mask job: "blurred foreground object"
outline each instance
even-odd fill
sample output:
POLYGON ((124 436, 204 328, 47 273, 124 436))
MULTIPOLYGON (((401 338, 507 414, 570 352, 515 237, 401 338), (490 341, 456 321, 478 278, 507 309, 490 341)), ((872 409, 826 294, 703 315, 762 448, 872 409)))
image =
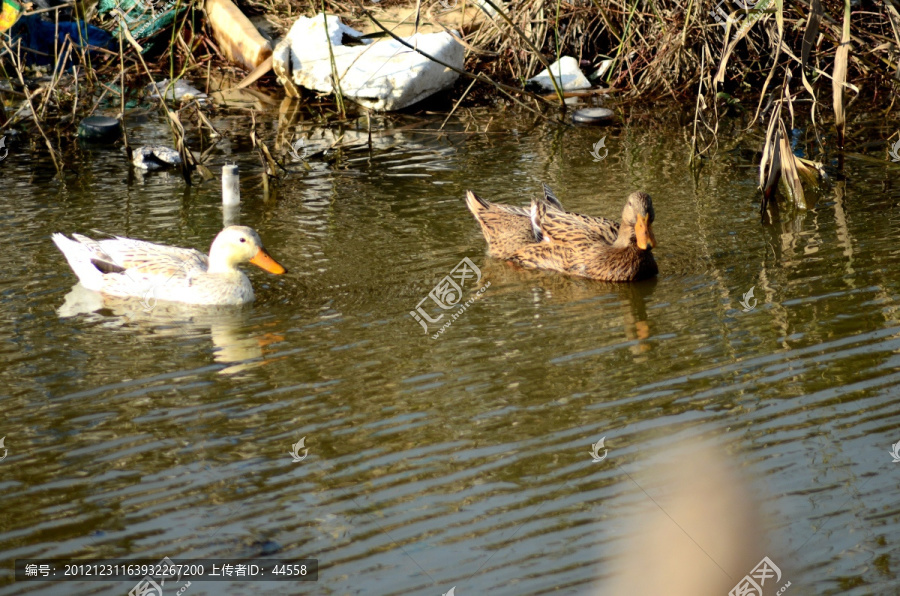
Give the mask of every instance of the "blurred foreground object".
MULTIPOLYGON (((765 550, 764 525, 758 503, 738 459, 727 460, 707 446, 692 445, 667 452, 664 463, 661 457, 634 479, 645 493, 641 511, 629 519, 641 519, 637 529, 630 528, 624 555, 615 565, 615 573, 601 593, 615 595, 648 594, 665 594, 669 596, 696 596, 737 594, 756 596, 759 592, 744 581, 759 571, 764 556, 778 562, 778 556, 765 550)), ((768 568, 761 574, 765 576, 762 594, 774 594, 776 581, 774 570, 768 568)), ((779 569, 777 580, 784 580, 779 569)))

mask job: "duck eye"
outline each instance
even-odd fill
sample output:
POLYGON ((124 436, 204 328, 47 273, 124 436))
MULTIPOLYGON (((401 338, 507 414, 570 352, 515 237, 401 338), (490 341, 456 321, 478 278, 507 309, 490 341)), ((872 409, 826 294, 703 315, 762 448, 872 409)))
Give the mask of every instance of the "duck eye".
POLYGON ((247 241, 246 240, 244 237, 241 237, 239 241, 243 243, 247 241))

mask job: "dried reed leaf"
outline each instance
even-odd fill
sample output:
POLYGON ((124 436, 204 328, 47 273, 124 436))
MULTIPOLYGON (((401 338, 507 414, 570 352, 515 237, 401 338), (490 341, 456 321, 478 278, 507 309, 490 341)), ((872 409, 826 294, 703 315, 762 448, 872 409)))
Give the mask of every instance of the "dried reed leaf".
POLYGON ((266 173, 271 176, 277 176, 277 163, 272 156, 270 151, 265 143, 261 140, 257 138, 257 148, 259 149, 261 156, 261 160, 264 164, 266 169, 266 173))
POLYGON ((772 119, 770 123, 769 134, 767 137, 764 155, 760 165, 760 185, 763 191, 763 198, 761 202, 760 212, 765 222, 765 215, 768 205, 775 200, 775 192, 781 176, 781 170, 780 145, 778 141, 777 133, 775 138, 771 137, 776 120, 772 119))
POLYGON ((783 192, 794 205, 801 209, 810 207, 805 189, 817 189, 824 174, 822 165, 814 161, 806 160, 793 154, 786 126, 782 120, 780 109, 774 111, 768 127, 760 168, 760 186, 763 192, 763 199, 760 212, 764 213, 769 202, 774 200, 776 190, 781 183, 783 192))
POLYGON ((818 36, 821 20, 824 12, 819 0, 812 0, 811 8, 808 19, 802 42, 801 59, 801 65, 802 83, 812 98, 811 116, 814 127, 815 121, 816 97, 813 89, 807 78, 806 73, 807 67, 809 63, 809 56, 812 49, 818 36))
POLYGON ((767 130, 766 136, 763 149, 763 155, 760 163, 759 180, 759 187, 763 189, 764 193, 768 192, 772 185, 777 183, 777 179, 772 182, 773 171, 779 167, 779 161, 775 154, 777 151, 777 139, 775 135, 776 126, 780 119, 780 103, 778 109, 773 111, 767 130))
POLYGON ((850 0, 844 0, 844 11, 841 41, 836 51, 833 76, 833 98, 835 117, 835 125, 838 137, 838 147, 843 148, 844 144, 846 116, 844 102, 844 86, 847 78, 850 37, 850 0))
POLYGON ((775 0, 776 12, 776 20, 779 36, 779 38, 783 38, 784 30, 784 13, 783 0, 775 0))
POLYGON ((166 111, 172 128, 172 131, 176 139, 176 148, 181 158, 180 170, 187 186, 191 186, 191 175, 194 169, 195 164, 191 153, 187 148, 184 141, 184 135, 185 131, 177 112, 170 110, 166 107, 166 111))
POLYGON ((801 59, 802 66, 805 71, 809 62, 809 55, 819 33, 819 28, 824 11, 819 0, 813 0, 802 42, 801 59))
POLYGON ((781 163, 781 153, 780 132, 776 131, 776 135, 773 141, 769 157, 770 161, 770 168, 765 182, 764 191, 769 196, 773 195, 776 188, 780 180, 782 168, 781 163))
POLYGON ((198 163, 196 166, 197 173, 201 176, 202 182, 206 182, 215 178, 215 177, 209 168, 202 164, 198 163))
POLYGON ((793 100, 790 89, 790 84, 793 78, 792 72, 789 68, 785 68, 783 83, 783 90, 784 102, 787 104, 791 120, 791 127, 793 130, 794 126, 795 116, 793 108, 793 100))
MULTIPOLYGON (((886 0, 885 4, 887 8, 887 12, 891 25, 895 40, 900 47, 900 14, 895 5, 895 0, 886 0)), ((900 67, 899 65, 894 75, 895 79, 900 80, 900 67)))
MULTIPOLYGON (((719 68, 713 82, 714 86, 724 82, 724 75, 728 60, 732 52, 736 46, 749 32, 753 25, 765 15, 766 11, 773 0, 760 0, 750 12, 743 23, 737 31, 733 39, 725 45, 719 68)), ((729 29, 727 29, 725 39, 728 40, 728 33, 729 29)))
POLYGON ((800 208, 806 208, 806 204, 803 186, 798 170, 797 164, 797 160, 792 151, 789 138, 785 127, 783 121, 779 121, 778 146, 778 155, 780 164, 782 188, 785 193, 794 205, 800 208))
POLYGON ((805 188, 815 189, 819 187, 821 180, 825 178, 824 166, 821 163, 799 157, 795 155, 794 158, 797 171, 805 188))

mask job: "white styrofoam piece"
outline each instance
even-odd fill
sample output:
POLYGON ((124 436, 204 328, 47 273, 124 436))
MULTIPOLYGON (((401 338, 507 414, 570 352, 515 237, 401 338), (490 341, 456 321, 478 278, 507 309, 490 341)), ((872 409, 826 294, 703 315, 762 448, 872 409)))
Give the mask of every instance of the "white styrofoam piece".
MULTIPOLYGON (((565 56, 554 63, 550 65, 550 69, 563 91, 569 91, 590 88, 592 85, 579 68, 579 61, 573 57, 565 56)), ((549 91, 555 91, 548 69, 545 69, 533 77, 528 82, 537 84, 549 91)))
MULTIPOLYGON (((344 33, 357 38, 362 34, 341 23, 338 16, 329 15, 324 21, 321 13, 312 18, 300 17, 294 24, 286 37, 278 44, 273 55, 273 66, 279 79, 290 93, 294 85, 325 93, 334 93, 331 58, 328 43, 329 38, 342 94, 346 97, 371 109, 387 111, 402 109, 452 85, 458 77, 458 73, 435 62, 391 39, 359 45, 342 45, 344 33)), ((447 32, 419 34, 404 38, 407 43, 459 69, 464 67, 464 48, 447 32)))

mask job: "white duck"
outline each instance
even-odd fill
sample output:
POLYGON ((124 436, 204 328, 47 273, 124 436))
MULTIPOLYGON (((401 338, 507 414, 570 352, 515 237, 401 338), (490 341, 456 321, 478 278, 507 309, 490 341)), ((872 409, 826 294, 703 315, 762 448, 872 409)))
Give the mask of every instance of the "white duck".
POLYGON ((121 237, 98 241, 76 234, 71 239, 59 233, 53 234, 52 238, 85 288, 111 296, 140 298, 151 307, 159 300, 198 305, 240 305, 254 301, 254 293, 249 280, 235 265, 245 262, 250 262, 273 274, 282 274, 286 270, 264 250, 259 235, 247 226, 229 226, 218 234, 212 244, 208 257, 197 250, 162 245, 121 237))

